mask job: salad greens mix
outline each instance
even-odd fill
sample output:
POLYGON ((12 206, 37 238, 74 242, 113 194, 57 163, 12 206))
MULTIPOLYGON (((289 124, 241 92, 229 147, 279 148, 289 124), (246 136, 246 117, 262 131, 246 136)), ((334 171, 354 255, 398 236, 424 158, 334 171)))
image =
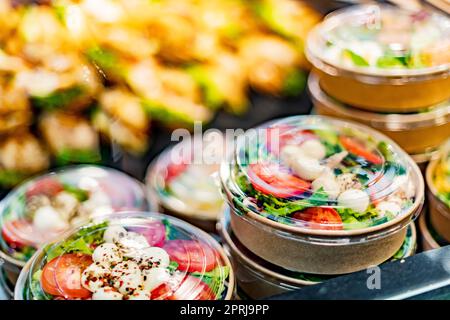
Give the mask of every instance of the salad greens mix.
POLYGON ((209 300, 224 299, 227 293, 230 268, 222 259, 215 243, 211 240, 190 233, 172 220, 159 215, 130 215, 124 214, 123 218, 112 219, 100 222, 95 222, 80 228, 73 234, 62 241, 47 246, 35 260, 23 290, 24 299, 32 299, 132 300, 209 300))
POLYGON ((411 12, 396 8, 379 6, 374 8, 373 6, 362 6, 343 10, 340 14, 334 15, 329 21, 325 20, 323 33, 324 43, 324 56, 327 60, 348 66, 384 68, 390 69, 397 68, 415 69, 448 64, 450 63, 450 40, 448 39, 449 21, 448 17, 427 11, 411 12))

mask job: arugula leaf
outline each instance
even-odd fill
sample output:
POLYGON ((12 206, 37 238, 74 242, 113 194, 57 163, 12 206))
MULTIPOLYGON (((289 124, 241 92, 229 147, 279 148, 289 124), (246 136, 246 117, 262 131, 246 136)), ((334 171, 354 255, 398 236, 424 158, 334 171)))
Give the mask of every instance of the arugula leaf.
POLYGON ((387 55, 378 58, 376 63, 377 67, 382 68, 405 67, 406 66, 404 57, 399 57, 387 55))
POLYGON ((83 202, 87 200, 89 197, 89 193, 85 190, 77 188, 71 185, 65 184, 63 184, 63 189, 67 192, 72 194, 79 202, 83 202))
POLYGON ((219 266, 209 272, 204 273, 196 272, 191 273, 190 275, 201 279, 204 283, 208 285, 211 290, 216 294, 216 298, 220 299, 226 287, 225 283, 228 278, 230 270, 230 267, 226 266, 219 266))
POLYGON ((172 273, 178 269, 179 264, 175 261, 170 261, 169 266, 166 268, 168 269, 170 273, 172 273))
POLYGON ((369 66, 369 63, 361 56, 349 49, 344 49, 343 51, 343 55, 349 57, 356 66, 369 66))
POLYGON ((329 130, 324 130, 320 129, 322 130, 313 130, 314 134, 319 137, 323 145, 325 146, 326 150, 326 155, 327 157, 340 152, 344 150, 340 144, 338 136, 335 131, 329 130))
POLYGON ((103 243, 103 237, 104 231, 108 224, 108 222, 105 222, 84 228, 83 228, 76 234, 61 243, 56 245, 52 244, 49 245, 44 249, 47 255, 47 262, 66 253, 71 253, 75 252, 78 253, 93 254, 93 245, 97 245, 103 243))

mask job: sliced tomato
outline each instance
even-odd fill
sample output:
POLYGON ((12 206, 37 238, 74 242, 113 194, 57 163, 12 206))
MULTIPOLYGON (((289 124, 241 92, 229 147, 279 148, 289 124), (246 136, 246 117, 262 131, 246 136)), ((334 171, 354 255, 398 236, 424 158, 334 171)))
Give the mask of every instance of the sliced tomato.
POLYGON ((154 221, 143 226, 132 227, 128 230, 142 234, 147 240, 150 246, 155 247, 162 247, 164 244, 166 235, 166 231, 165 227, 163 223, 159 221, 154 221))
POLYGON ((92 263, 91 255, 71 253, 72 254, 67 254, 57 257, 52 260, 44 267, 41 279, 41 284, 44 291, 52 295, 57 295, 62 296, 67 299, 80 298, 87 298, 91 296, 91 292, 83 287, 81 281, 81 276, 84 270, 92 263))
POLYGON ((293 218, 303 221, 307 222, 311 222, 310 227, 314 229, 339 230, 343 230, 342 220, 339 214, 335 209, 331 208, 312 207, 304 210, 305 211, 298 212, 293 215, 293 218))
POLYGON ((26 195, 27 199, 37 195, 44 195, 50 197, 54 196, 65 189, 64 188, 63 186, 59 181, 52 177, 46 177, 48 178, 43 178, 37 181, 27 190, 26 195))
POLYGON ((31 223, 24 219, 19 219, 17 220, 8 221, 3 225, 2 232, 2 237, 8 244, 11 248, 22 248, 29 245, 33 245, 32 239, 38 242, 39 236, 34 234, 36 233, 31 223))
POLYGON ((299 145, 308 140, 315 139, 319 138, 311 131, 295 128, 291 126, 285 125, 280 126, 270 127, 266 129, 266 144, 268 151, 276 155, 279 155, 280 151, 285 146, 289 144, 299 145))
POLYGON ((188 165, 188 164, 183 162, 181 163, 172 163, 167 166, 166 181, 168 181, 168 182, 179 176, 179 175, 185 171, 188 165))
POLYGON ((181 280, 180 284, 172 288, 167 284, 163 284, 152 290, 151 295, 151 300, 215 300, 215 295, 209 286, 205 283, 199 278, 187 275, 181 280))
POLYGON ((170 285, 163 283, 165 284, 162 284, 151 291, 151 299, 154 300, 165 300, 170 299, 171 295, 172 297, 173 292, 169 286, 170 285))
POLYGON ((174 291, 172 295, 167 299, 171 300, 215 300, 215 295, 209 286, 205 283, 199 278, 187 275, 178 287, 174 291))
POLYGON ((287 169, 276 163, 257 163, 249 165, 248 173, 250 181, 255 189, 265 194, 270 194, 280 198, 286 198, 301 194, 310 189, 310 183, 290 173, 287 169))
POLYGON ((379 156, 368 150, 367 149, 363 144, 354 138, 346 136, 340 136, 339 140, 345 149, 349 151, 351 153, 361 157, 374 164, 381 164, 383 163, 383 159, 379 156))
POLYGON ((189 272, 207 272, 212 270, 215 268, 217 259, 215 250, 206 244, 193 240, 171 240, 166 242, 163 248, 166 250, 172 260, 178 263, 178 270, 189 272))

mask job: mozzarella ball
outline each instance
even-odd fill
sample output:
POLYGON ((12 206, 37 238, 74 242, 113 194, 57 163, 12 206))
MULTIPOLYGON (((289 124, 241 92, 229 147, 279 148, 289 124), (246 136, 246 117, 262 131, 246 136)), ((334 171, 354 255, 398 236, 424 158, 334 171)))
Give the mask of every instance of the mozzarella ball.
POLYGON ((170 262, 170 258, 168 254, 164 249, 157 247, 149 247, 139 251, 138 256, 134 257, 139 262, 142 267, 158 267, 165 268, 169 266, 170 262))
POLYGON ((369 197, 367 193, 361 190, 357 189, 349 189, 340 194, 338 198, 338 205, 342 207, 347 208, 359 213, 364 213, 367 209, 370 203, 369 197))
POLYGON ((317 179, 324 171, 325 167, 321 165, 317 159, 310 158, 305 156, 298 156, 296 157, 291 157, 287 163, 290 168, 301 178, 309 181, 317 179))
POLYGON ((128 299, 131 300, 151 300, 151 295, 149 291, 140 290, 136 290, 132 295, 130 295, 128 299))
POLYGON ((377 204, 376 208, 379 212, 381 217, 385 216, 388 212, 389 213, 395 216, 399 214, 401 211, 401 207, 398 203, 389 201, 384 201, 377 204))
POLYGON ((143 287, 146 290, 151 291, 161 285, 168 282, 170 279, 170 275, 168 270, 164 268, 162 268, 156 267, 158 268, 153 268, 148 270, 144 270, 143 273, 144 280, 143 287))
POLYGON ((126 236, 119 239, 117 243, 123 254, 125 256, 130 258, 139 257, 141 250, 149 247, 147 239, 142 235, 138 233, 134 232, 128 232, 126 236))
POLYGON ((115 244, 109 243, 105 243, 100 245, 94 250, 94 251, 92 255, 93 261, 96 262, 100 263, 101 265, 108 266, 114 265, 120 262, 122 262, 122 257, 121 253, 119 249, 115 244))
POLYGON ((335 176, 332 173, 328 172, 323 174, 312 182, 312 188, 315 192, 323 187, 323 191, 327 193, 329 199, 333 199, 333 200, 337 198, 340 192, 340 187, 336 180, 335 176))
POLYGON ((355 187, 356 186, 360 184, 355 174, 351 173, 345 173, 338 175, 336 178, 337 183, 339 184, 340 190, 342 192, 343 192, 350 189, 354 189, 355 187))
POLYGON ((110 226, 105 230, 103 238, 105 242, 110 243, 115 243, 119 241, 119 240, 127 235, 127 230, 120 226, 110 226))
POLYGON ((142 284, 143 280, 142 274, 139 268, 138 264, 133 261, 129 260, 118 263, 113 269, 111 273, 111 276, 114 282, 114 287, 121 293, 125 295, 131 294, 135 290, 142 284))
POLYGON ((299 156, 303 155, 303 151, 301 147, 300 149, 300 146, 294 145, 286 145, 286 146, 282 148, 281 153, 280 153, 282 158, 286 160, 291 157, 294 156, 299 156))
POLYGON ((51 206, 45 206, 38 208, 35 212, 33 220, 33 224, 35 228, 39 231, 43 233, 50 233, 63 231, 65 229, 69 226, 61 217, 59 213, 51 206))
POLYGON ((100 288, 94 292, 92 296, 92 300, 121 300, 123 299, 123 295, 114 289, 110 287, 102 287, 104 288, 100 288))
POLYGON ((110 276, 110 271, 103 266, 93 263, 83 271, 81 279, 82 286, 92 292, 94 292, 101 288, 105 284, 104 279, 110 276))
POLYGON ((74 214, 79 204, 78 200, 75 196, 68 192, 63 191, 63 192, 58 193, 54 198, 54 204, 58 211, 65 220, 68 221, 70 217, 74 214))
POLYGON ((408 175, 399 175, 401 176, 396 176, 393 180, 392 184, 393 188, 397 189, 403 193, 405 197, 409 199, 414 197, 415 195, 415 188, 411 180, 412 179, 409 179, 408 175))
POLYGON ((311 139, 302 143, 300 147, 302 152, 305 156, 310 157, 314 159, 320 160, 326 157, 326 149, 322 143, 319 140, 315 139, 311 139))

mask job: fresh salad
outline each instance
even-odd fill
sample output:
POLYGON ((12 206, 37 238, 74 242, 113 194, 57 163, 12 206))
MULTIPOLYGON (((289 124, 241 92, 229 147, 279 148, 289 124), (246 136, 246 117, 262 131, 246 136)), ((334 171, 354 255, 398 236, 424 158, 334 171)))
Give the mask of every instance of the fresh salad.
POLYGON ((412 178, 417 171, 413 171, 411 161, 407 155, 383 136, 365 127, 324 117, 302 116, 284 119, 259 128, 256 135, 245 135, 238 142, 234 161, 224 185, 233 195, 229 196, 230 192, 225 192, 234 207, 247 212, 252 211, 277 222, 316 229, 339 230, 366 228, 384 223, 411 211, 414 205, 416 192, 412 178))
POLYGON ((160 156, 155 165, 151 167, 147 176, 147 180, 151 189, 155 191, 164 206, 188 215, 196 216, 200 218, 211 220, 216 220, 223 207, 223 199, 214 177, 219 170, 220 164, 224 158, 225 154, 225 139, 222 134, 214 133, 215 134, 206 135, 204 139, 198 141, 198 147, 195 141, 184 141, 176 145, 160 156))
POLYGON ((0 224, 1 232, 0 245, 3 252, 20 263, 27 261, 42 244, 49 241, 69 228, 92 216, 96 216, 123 210, 147 210, 147 203, 143 189, 138 182, 122 173, 114 170, 93 166, 75 166, 70 168, 36 178, 25 183, 14 190, 7 196, 1 209, 0 224))
POLYGON ((70 300, 76 299, 89 300, 210 300, 223 299, 228 296, 230 269, 218 244, 206 234, 182 221, 159 214, 136 214, 130 213, 120 218, 109 218, 80 227, 65 240, 46 246, 32 263, 23 288, 23 298, 39 300, 59 299, 70 300))
POLYGON ((325 61, 345 67, 361 67, 414 69, 445 65, 450 63, 450 19, 446 16, 430 11, 408 11, 388 6, 358 6, 346 9, 332 15, 326 20, 318 30, 319 45, 316 49, 320 48, 320 55, 325 61))
POLYGON ((450 208, 450 141, 444 145, 441 152, 441 156, 436 166, 434 174, 434 183, 437 193, 438 198, 450 208))

